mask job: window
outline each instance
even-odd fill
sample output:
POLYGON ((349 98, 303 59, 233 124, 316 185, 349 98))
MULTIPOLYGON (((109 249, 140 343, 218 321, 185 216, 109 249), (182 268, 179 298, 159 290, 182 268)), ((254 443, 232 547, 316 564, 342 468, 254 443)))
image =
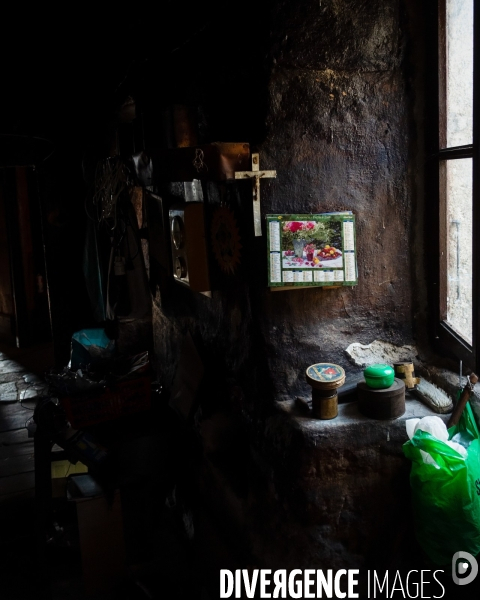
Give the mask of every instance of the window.
POLYGON ((434 250, 430 257, 433 268, 432 294, 434 310, 434 332, 440 351, 463 360, 472 368, 477 368, 480 356, 478 328, 479 294, 475 292, 479 285, 477 250, 480 242, 480 216, 477 199, 479 195, 478 110, 479 100, 477 92, 480 68, 477 57, 480 39, 477 34, 480 8, 473 0, 438 0, 435 18, 435 63, 430 88, 439 100, 431 114, 428 155, 433 158, 430 162, 426 189, 428 194, 433 193, 434 199, 427 214, 427 226, 435 229, 430 238, 434 250))

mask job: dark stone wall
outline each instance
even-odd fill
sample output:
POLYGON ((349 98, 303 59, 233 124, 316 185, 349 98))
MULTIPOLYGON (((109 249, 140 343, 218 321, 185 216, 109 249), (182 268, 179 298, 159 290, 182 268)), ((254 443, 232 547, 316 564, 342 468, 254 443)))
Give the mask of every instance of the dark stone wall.
MULTIPOLYGON (((342 351, 353 341, 368 343, 377 338, 399 343, 412 342, 412 204, 415 199, 413 117, 414 98, 411 91, 409 45, 415 14, 403 0, 367 1, 304 0, 262 3, 253 20, 249 11, 221 10, 229 27, 217 30, 215 40, 199 37, 176 53, 171 67, 172 89, 176 90, 174 100, 199 105, 201 141, 245 141, 260 152, 261 167, 277 170, 277 180, 262 182, 262 213, 316 212, 351 210, 357 215, 358 287, 333 290, 314 289, 272 292, 266 286, 266 236, 254 240, 247 228, 243 230, 242 275, 208 299, 183 289, 156 293, 154 316, 156 353, 167 384, 172 378, 182 338, 189 329, 202 346, 202 356, 219 373, 238 384, 250 403, 309 391, 304 382, 304 369, 313 362, 334 361, 352 371, 342 351)), ((251 205, 248 184, 232 192, 247 221, 251 205)))
MULTIPOLYGON (((125 156, 134 151, 137 128, 142 130, 145 151, 172 146, 172 126, 166 121, 174 103, 188 106, 198 117, 198 142, 248 142, 260 155, 261 168, 277 170, 277 179, 261 181, 262 214, 353 210, 357 219, 358 286, 330 290, 310 289, 275 292, 268 290, 266 236, 253 237, 251 183, 204 184, 207 211, 223 202, 233 210, 242 236, 241 263, 234 276, 220 276, 209 298, 155 275, 155 258, 150 262, 150 282, 153 293, 153 335, 155 368, 168 398, 177 372, 182 374, 185 398, 195 393, 201 409, 186 423, 168 410, 152 419, 152 435, 125 445, 125 469, 136 481, 124 493, 130 546, 139 551, 142 536, 146 541, 144 556, 163 540, 156 508, 170 487, 204 579, 210 579, 211 598, 217 597, 219 568, 397 568, 405 556, 416 557, 411 533, 409 466, 401 448, 406 439, 404 418, 382 423, 360 415, 355 403, 341 405, 337 419, 320 422, 295 410, 294 397, 311 395, 303 373, 311 363, 329 361, 343 365, 348 377, 358 371, 343 354, 349 344, 380 339, 403 345, 417 341, 425 320, 424 270, 419 258, 422 246, 422 80, 423 8, 413 0, 265 0, 240 5, 211 0, 190 6, 169 2, 169 19, 144 21, 138 46, 149 58, 125 70, 114 89, 118 100, 131 93, 139 113, 132 126, 124 124, 119 146, 125 156), (206 372, 198 388, 195 361, 181 354, 190 332, 206 372)), ((182 185, 155 183, 166 207, 182 199, 182 185)), ((147 337, 137 322, 128 324, 123 339, 145 341, 147 337)), ((426 409, 411 399, 405 417, 424 416, 426 409)))
POLYGON ((193 471, 197 494, 194 506, 197 545, 204 548, 205 566, 212 573, 212 590, 218 585, 218 568, 245 568, 249 566, 331 568, 361 567, 391 568, 409 540, 404 535, 410 512, 400 513, 409 502, 408 464, 400 448, 406 437, 403 419, 386 424, 360 417, 354 403, 341 410, 352 419, 347 427, 340 418, 323 422, 297 416, 291 406, 294 396, 311 394, 303 376, 308 365, 328 360, 345 366, 347 377, 358 369, 349 364, 343 352, 351 342, 371 343, 375 338, 399 344, 412 343, 423 326, 425 302, 421 248, 422 155, 422 8, 408 0, 327 0, 273 1, 256 6, 256 19, 249 10, 221 9, 226 25, 182 48, 170 66, 174 101, 198 106, 200 142, 242 141, 259 151, 262 168, 277 170, 277 180, 262 181, 262 214, 353 210, 357 219, 358 286, 332 290, 310 289, 274 292, 267 289, 266 236, 253 238, 251 223, 251 193, 249 184, 207 185, 209 203, 225 202, 235 210, 242 230, 242 264, 237 275, 207 298, 177 285, 156 289, 153 318, 156 359, 167 390, 172 382, 187 332, 192 334, 205 367, 194 430, 200 444, 193 471), (217 544, 200 529, 208 513, 215 524, 217 544), (233 554, 226 560, 225 547, 233 554))
POLYGON ((405 557, 415 560, 418 549, 409 528, 413 521, 408 480, 410 464, 403 454, 401 445, 406 441, 405 418, 421 417, 432 413, 418 401, 407 398, 405 416, 392 421, 376 421, 361 416, 355 403, 341 405, 336 421, 317 421, 300 416, 289 402, 282 403, 280 409, 266 420, 261 442, 254 448, 249 445, 245 435, 224 412, 202 420, 201 433, 205 441, 205 457, 198 471, 199 486, 204 497, 209 498, 208 507, 222 525, 221 530, 225 539, 235 540, 234 546, 240 561, 248 560, 257 567, 280 568, 370 568, 378 570, 405 567, 405 557))

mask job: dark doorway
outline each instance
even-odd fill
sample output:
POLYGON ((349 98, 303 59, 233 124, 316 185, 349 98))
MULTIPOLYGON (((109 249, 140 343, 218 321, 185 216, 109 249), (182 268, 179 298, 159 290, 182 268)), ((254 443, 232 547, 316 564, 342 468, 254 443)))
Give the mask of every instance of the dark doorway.
POLYGON ((33 167, 6 167, 0 170, 0 341, 18 347, 49 341, 51 337, 48 296, 40 205, 38 199, 36 174, 33 167))

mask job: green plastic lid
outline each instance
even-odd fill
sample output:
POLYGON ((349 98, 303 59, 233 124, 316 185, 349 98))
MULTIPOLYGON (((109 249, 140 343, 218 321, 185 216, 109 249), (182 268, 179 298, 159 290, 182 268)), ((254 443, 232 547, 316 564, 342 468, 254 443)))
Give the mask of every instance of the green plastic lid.
POLYGON ((394 368, 387 364, 373 364, 364 369, 364 377, 376 378, 394 375, 394 368))

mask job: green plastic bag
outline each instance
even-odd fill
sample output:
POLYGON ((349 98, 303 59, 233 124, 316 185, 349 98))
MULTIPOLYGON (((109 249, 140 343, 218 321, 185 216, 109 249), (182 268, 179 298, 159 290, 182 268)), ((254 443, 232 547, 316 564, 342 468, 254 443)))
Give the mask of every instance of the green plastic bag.
POLYGON ((468 402, 457 425, 448 429, 450 441, 457 433, 464 439, 472 439, 465 458, 449 446, 425 432, 418 430, 412 438, 403 445, 404 455, 412 461, 412 465, 410 477, 416 536, 420 545, 431 560, 438 565, 450 564, 454 554, 459 551, 465 551, 475 556, 480 552, 480 435, 470 406, 468 402), (420 450, 427 452, 434 460, 437 465, 425 464, 420 450))

